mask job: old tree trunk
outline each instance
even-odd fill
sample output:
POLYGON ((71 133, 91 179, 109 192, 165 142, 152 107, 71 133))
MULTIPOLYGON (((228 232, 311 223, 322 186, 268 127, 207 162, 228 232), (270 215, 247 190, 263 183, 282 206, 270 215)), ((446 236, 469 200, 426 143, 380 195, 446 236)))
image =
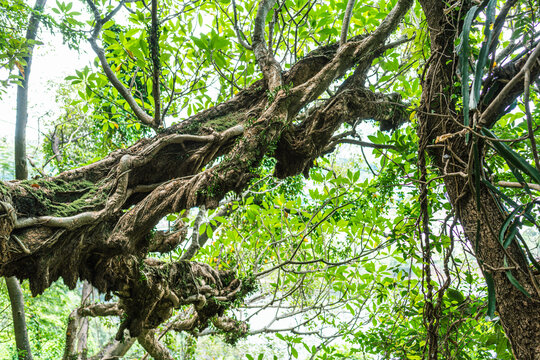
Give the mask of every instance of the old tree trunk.
MULTIPOLYGON (((540 359, 540 306, 537 281, 531 274, 524 253, 514 241, 506 250, 499 241, 499 231, 507 216, 501 210, 494 197, 485 184, 476 180, 482 173, 472 173, 474 162, 473 154, 475 141, 466 142, 465 136, 453 136, 437 145, 437 138, 449 134, 456 134, 464 129, 463 113, 458 110, 453 95, 460 90, 456 89, 458 56, 454 44, 467 8, 455 7, 459 2, 444 2, 425 0, 421 2, 430 29, 431 57, 423 81, 422 101, 419 113, 419 127, 420 147, 426 148, 443 177, 449 198, 469 240, 474 246, 478 263, 485 276, 493 280, 498 312, 516 359, 540 359), (510 267, 513 275, 531 296, 526 295, 510 282, 505 270, 510 267)), ((497 97, 501 92, 496 93, 491 102, 480 100, 476 130, 493 125, 503 112, 523 90, 523 80, 513 84, 501 78, 488 85, 495 90, 499 81, 509 84, 506 97, 497 97)), ((519 71, 526 65, 523 58, 518 64, 510 64, 513 72, 508 78, 519 77, 519 71)), ((536 78, 540 68, 535 62, 530 70, 536 78)), ((512 1, 504 6, 509 8, 518 2, 512 1)), ((504 21, 504 15, 502 11, 498 20, 504 21)), ((479 139, 479 147, 486 145, 479 139)))
MULTIPOLYGON (((256 175, 254 171, 265 154, 276 158, 275 176, 284 177, 308 172, 315 158, 332 150, 336 142, 335 134, 343 123, 369 119, 379 120, 382 128, 392 129, 409 118, 397 95, 371 92, 366 84, 372 62, 390 48, 400 45, 404 40, 388 40, 415 1, 401 0, 373 32, 321 47, 299 60, 285 72, 266 46, 265 21, 276 1, 261 0, 258 6, 250 48, 264 77, 224 102, 166 129, 162 128, 160 100, 151 115, 140 108, 128 89, 116 78, 98 41, 101 28, 121 6, 102 16, 91 0, 86 0, 96 19, 90 42, 110 82, 125 99, 139 121, 158 130, 152 139, 143 139, 127 149, 118 150, 96 163, 49 178, 0 183, 0 236, 0 275, 28 279, 33 294, 40 294, 61 276, 68 287, 74 287, 79 279, 86 280, 101 292, 117 294, 121 302, 113 307, 91 310, 125 315, 116 337, 120 340, 129 331, 149 352, 161 353, 163 349, 153 341, 153 329, 170 317, 173 309, 191 303, 196 315, 184 323, 181 330, 202 329, 211 321, 225 331, 245 332, 243 325, 219 320, 225 310, 253 289, 252 279, 239 279, 233 272, 218 270, 207 264, 190 261, 166 263, 147 257, 148 252, 168 252, 185 239, 186 231, 182 228, 169 232, 155 232, 153 227, 166 215, 199 206, 215 207, 228 191, 241 192, 256 175), (341 86, 328 100, 314 104, 320 95, 336 83, 341 86)), ((472 141, 466 143, 462 135, 447 137, 445 141, 434 143, 438 136, 463 132, 463 116, 456 106, 457 58, 455 46, 469 2, 459 1, 420 0, 429 31, 430 51, 422 79, 423 94, 417 113, 421 152, 426 150, 443 177, 452 205, 470 241, 474 242, 479 265, 486 276, 493 279, 498 313, 517 359, 540 359, 540 308, 539 296, 522 251, 514 244, 504 250, 498 240, 498 232, 505 219, 484 184, 474 194, 474 167, 470 165, 472 141), (505 272, 512 263, 512 274, 529 293, 528 298, 509 281, 505 272), (461 172, 466 176, 451 176, 461 172)), ((522 81, 513 86, 494 112, 487 99, 477 111, 485 126, 492 126, 502 111, 524 91, 522 81)), ((518 75, 533 51, 528 51, 520 61, 513 61, 511 78, 518 75)), ((508 81, 491 81, 495 100, 508 81)), ((154 80, 159 81, 159 56, 152 53, 154 80)), ((534 80, 537 76, 539 67, 534 63, 529 72, 534 80)), ((154 98, 159 99, 159 87, 154 87, 154 98)), ((159 23, 152 15, 152 25, 159 23)), ((504 6, 512 7, 516 1, 504 6)))

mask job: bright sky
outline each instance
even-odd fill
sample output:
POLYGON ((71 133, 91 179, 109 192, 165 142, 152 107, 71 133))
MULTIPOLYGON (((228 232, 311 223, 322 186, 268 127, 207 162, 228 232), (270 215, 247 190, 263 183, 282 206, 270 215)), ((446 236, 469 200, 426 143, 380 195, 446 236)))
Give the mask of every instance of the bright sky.
MULTIPOLYGON (((39 38, 45 45, 35 47, 30 77, 27 135, 28 143, 34 145, 42 139, 43 124, 47 117, 54 116, 58 110, 55 104, 56 89, 54 84, 61 83, 66 76, 74 73, 75 69, 80 69, 93 61, 94 55, 88 43, 82 43, 80 54, 70 49, 62 43, 61 35, 51 33, 46 30, 40 32, 39 38)), ((0 137, 8 139, 9 144, 13 142, 15 130, 16 112, 16 87, 12 86, 8 89, 7 93, 3 94, 0 103, 0 137)))

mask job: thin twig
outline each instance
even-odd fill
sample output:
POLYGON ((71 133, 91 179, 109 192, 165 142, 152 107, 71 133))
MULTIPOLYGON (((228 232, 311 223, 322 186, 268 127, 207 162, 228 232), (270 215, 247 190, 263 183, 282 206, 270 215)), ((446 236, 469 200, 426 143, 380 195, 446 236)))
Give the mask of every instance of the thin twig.
POLYGON ((340 46, 344 44, 347 40, 348 30, 350 23, 352 12, 354 6, 355 0, 348 0, 347 6, 345 12, 343 21, 342 25, 340 41, 340 46))

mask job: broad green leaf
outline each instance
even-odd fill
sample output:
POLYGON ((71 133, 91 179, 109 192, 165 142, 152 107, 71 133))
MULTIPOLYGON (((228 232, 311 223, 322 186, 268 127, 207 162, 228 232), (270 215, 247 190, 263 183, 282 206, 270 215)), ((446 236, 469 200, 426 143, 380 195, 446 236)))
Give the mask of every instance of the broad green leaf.
POLYGON ((493 319, 495 311, 496 303, 494 284, 493 276, 489 272, 485 271, 484 274, 488 289, 488 297, 487 316, 488 316, 493 319))
POLYGON ((460 36, 460 42, 459 47, 455 49, 459 54, 460 67, 462 80, 461 88, 463 103, 464 126, 469 126, 469 85, 468 81, 469 61, 470 48, 469 45, 469 36, 472 23, 477 14, 478 6, 474 5, 467 13, 463 26, 463 30, 460 36))

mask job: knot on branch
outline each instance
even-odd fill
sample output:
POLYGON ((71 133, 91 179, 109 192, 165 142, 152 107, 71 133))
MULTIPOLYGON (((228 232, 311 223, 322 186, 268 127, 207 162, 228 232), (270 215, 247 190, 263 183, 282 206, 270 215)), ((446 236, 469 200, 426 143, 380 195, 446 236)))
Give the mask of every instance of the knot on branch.
POLYGON ((193 305, 197 316, 196 321, 190 322, 192 328, 187 330, 203 329, 207 327, 210 319, 216 316, 222 316, 225 310, 231 306, 240 296, 244 296, 253 289, 249 282, 246 288, 232 271, 219 271, 206 264, 194 262, 182 261, 166 263, 151 259, 147 259, 134 269, 128 284, 118 294, 121 300, 119 306, 124 312, 122 323, 117 333, 117 339, 121 339, 126 328, 132 336, 139 336, 143 330, 152 329, 167 320, 172 314, 173 310, 185 305, 193 305))
POLYGON ((181 222, 179 222, 174 226, 179 228, 174 231, 156 231, 150 241, 148 249, 149 252, 155 252, 166 253, 171 251, 177 247, 181 243, 185 240, 187 233, 187 227, 181 222))
POLYGON ((0 201, 0 261, 5 261, 7 254, 8 241, 13 230, 16 222, 16 215, 15 210, 12 205, 8 202, 0 201))
POLYGON ((223 334, 225 342, 231 345, 235 345, 238 340, 242 338, 246 337, 249 330, 249 326, 246 322, 237 320, 233 318, 225 316, 219 317, 217 316, 212 319, 212 324, 223 334))

